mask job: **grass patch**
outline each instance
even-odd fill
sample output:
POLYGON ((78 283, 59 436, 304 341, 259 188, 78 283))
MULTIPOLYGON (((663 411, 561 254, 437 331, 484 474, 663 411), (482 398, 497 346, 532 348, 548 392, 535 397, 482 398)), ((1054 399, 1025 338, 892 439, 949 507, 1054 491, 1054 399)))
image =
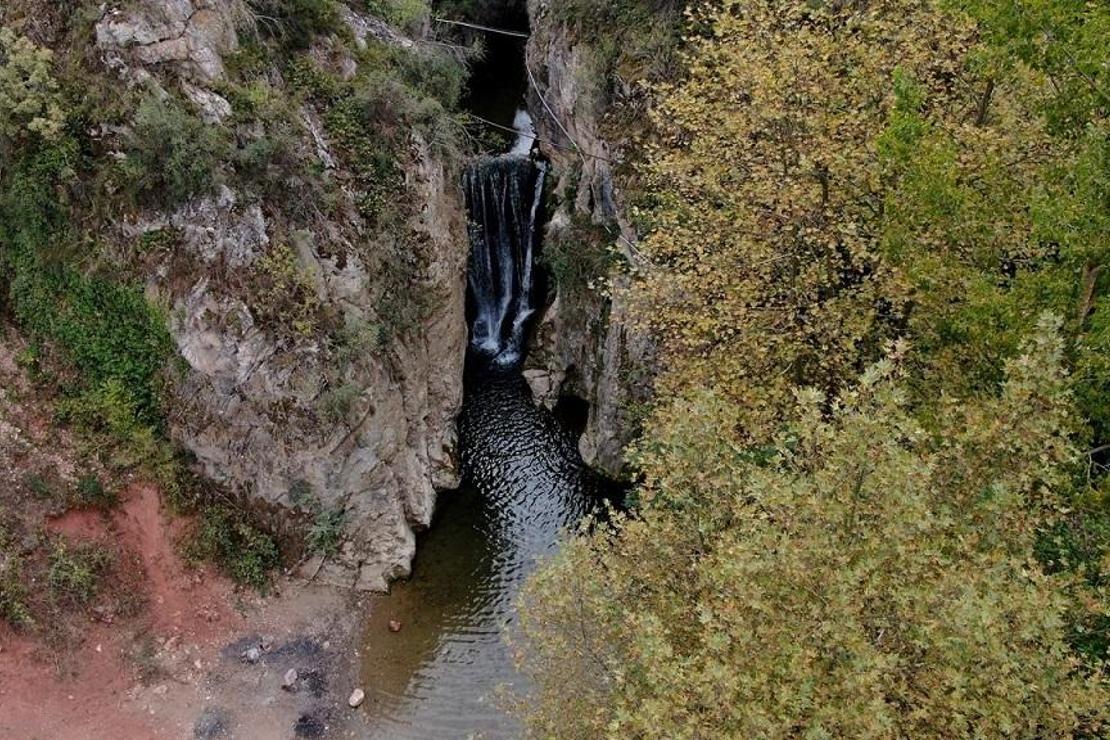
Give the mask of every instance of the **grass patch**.
POLYGON ((47 573, 47 583, 51 597, 57 605, 85 606, 96 596, 100 588, 102 578, 113 563, 113 556, 106 548, 94 543, 69 544, 64 540, 58 540, 49 556, 49 569, 47 573))
POLYGON ((107 489, 96 475, 90 474, 81 477, 78 481, 75 488, 75 499, 79 506, 96 508, 106 510, 114 507, 120 502, 115 490, 107 489))
POLYGON ((17 629, 28 629, 34 626, 35 622, 28 604, 28 591, 24 583, 23 560, 17 540, 5 525, 0 524, 0 618, 17 629))
POLYGON ((249 521, 245 514, 230 507, 216 504, 205 508, 200 514, 200 520, 192 538, 186 548, 186 555, 195 560, 208 560, 217 564, 221 570, 238 583, 263 591, 267 589, 270 583, 272 571, 280 565, 280 553, 273 538, 249 521))

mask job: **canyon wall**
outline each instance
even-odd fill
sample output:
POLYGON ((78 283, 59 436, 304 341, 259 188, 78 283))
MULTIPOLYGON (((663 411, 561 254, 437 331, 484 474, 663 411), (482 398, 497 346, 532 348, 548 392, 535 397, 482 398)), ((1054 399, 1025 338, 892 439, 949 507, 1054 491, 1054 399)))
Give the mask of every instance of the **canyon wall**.
MULTIPOLYGON (((115 221, 119 243, 167 239, 172 246, 142 255, 141 271, 150 299, 167 308, 168 326, 182 359, 170 398, 169 431, 192 454, 203 474, 281 519, 309 519, 311 511, 343 511, 344 534, 337 554, 305 562, 303 571, 322 581, 378 591, 409 571, 417 531, 430 523, 438 489, 456 486, 455 419, 461 404, 461 378, 466 339, 464 300, 467 241, 456 162, 414 130, 402 161, 403 180, 380 197, 415 204, 399 224, 379 229, 359 212, 359 183, 334 150, 323 107, 291 96, 299 104, 292 133, 297 157, 335 183, 339 204, 313 214, 316 204, 245 192, 230 183, 169 210, 146 208, 115 221), (395 316, 418 304, 415 320, 399 326, 395 316), (397 271, 398 260, 405 263, 402 278, 384 279, 397 271), (310 212, 293 220, 291 209, 310 212)), ((229 125, 233 107, 226 98, 229 61, 257 31, 250 7, 236 0, 144 0, 105 6, 95 28, 97 49, 123 85, 183 94, 211 126, 229 125)), ((342 28, 314 40, 306 55, 311 63, 343 80, 357 76, 367 42, 410 49, 421 43, 358 11, 342 5, 342 28)), ((288 69, 266 69, 264 83, 276 95, 289 88, 288 69)))
POLYGON ((548 247, 561 239, 595 241, 587 248, 609 250, 618 255, 622 267, 610 268, 591 285, 556 284, 554 300, 540 322, 525 373, 538 400, 550 405, 562 394, 578 395, 589 403, 589 416, 579 447, 588 464, 617 477, 626 472, 623 450, 638 432, 637 411, 650 398, 651 343, 628 322, 628 308, 623 293, 630 279, 626 267, 639 261, 634 245, 637 239, 618 171, 622 147, 629 142, 611 140, 602 130, 608 103, 599 99, 591 37, 575 32, 553 14, 550 0, 528 0, 531 31, 526 56, 530 76, 529 105, 536 122, 542 153, 554 164, 553 212, 544 237, 548 247), (584 234, 581 224, 589 224, 588 234, 584 234))

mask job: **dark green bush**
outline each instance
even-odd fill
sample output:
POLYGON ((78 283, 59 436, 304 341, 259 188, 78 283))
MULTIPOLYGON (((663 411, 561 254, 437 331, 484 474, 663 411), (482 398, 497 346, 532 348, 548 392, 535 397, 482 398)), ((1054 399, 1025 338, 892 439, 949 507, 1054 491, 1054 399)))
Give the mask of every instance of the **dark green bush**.
POLYGON ((113 491, 106 488, 96 475, 90 474, 81 477, 77 483, 75 491, 78 504, 84 506, 90 506, 102 509, 108 509, 114 507, 119 501, 117 494, 113 491))
POLYGON ((225 131, 219 127, 206 124, 172 97, 162 97, 152 94, 143 99, 135 116, 132 133, 127 137, 128 156, 123 165, 124 176, 136 196, 144 203, 163 206, 172 206, 199 195, 212 192, 221 180, 220 164, 229 156, 230 144, 225 131))
POLYGON ((42 475, 34 474, 30 474, 24 477, 24 482, 27 488, 32 494, 36 498, 40 500, 48 500, 54 496, 54 489, 51 485, 42 475))
POLYGON ((193 559, 213 561, 236 582, 264 591, 269 585, 272 571, 280 565, 280 553, 273 538, 251 523, 243 513, 227 506, 214 505, 204 509, 197 529, 187 547, 187 554, 193 559))

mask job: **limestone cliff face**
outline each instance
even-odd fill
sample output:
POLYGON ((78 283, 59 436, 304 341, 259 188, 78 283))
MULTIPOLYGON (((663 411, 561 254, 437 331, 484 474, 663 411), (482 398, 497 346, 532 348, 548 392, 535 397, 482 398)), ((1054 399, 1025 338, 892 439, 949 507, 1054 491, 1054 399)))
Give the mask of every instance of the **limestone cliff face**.
MULTIPOLYGON (((415 547, 414 532, 430 524, 438 488, 456 486, 455 419, 461 404, 461 380, 466 338, 464 310, 466 249, 465 222, 455 169, 416 133, 411 136, 403 186, 389 196, 413 201, 406 238, 420 247, 403 295, 386 296, 382 277, 395 253, 385 249, 396 235, 376 231, 358 213, 350 179, 335 171, 346 205, 294 226, 284 215, 292 205, 247 195, 229 186, 168 211, 144 210, 117 225, 124 240, 171 233, 174 247, 149 256, 144 267, 150 296, 169 307, 169 328, 184 361, 175 384, 170 419, 171 435, 193 453, 204 474, 273 512, 294 512, 308 495, 325 508, 345 510, 345 537, 338 556, 305 564, 318 580, 378 590, 408 572, 415 547), (335 327, 367 327, 372 334, 392 321, 390 305, 419 301, 425 306, 417 323, 382 339, 341 344, 323 330, 277 331, 265 323, 250 298, 251 286, 281 243, 316 304, 335 327)), ((191 101, 206 120, 218 124, 232 109, 220 92, 228 54, 238 48, 246 7, 237 0, 144 0, 109 5, 96 27, 97 47, 124 84, 173 88, 191 101)), ((318 109, 306 103, 299 114, 298 155, 332 173, 338 166, 318 109)), ((414 43, 379 21, 343 9, 354 43, 363 43, 368 33, 396 46, 414 43)), ((351 77, 358 67, 355 58, 335 46, 312 51, 351 77)))
MULTIPOLYGON (((552 404, 561 392, 574 393, 589 402, 590 413, 579 448, 588 464, 617 476, 624 470, 623 450, 636 433, 633 408, 647 399, 651 391, 646 373, 652 363, 652 344, 627 323, 627 305, 622 293, 629 279, 618 272, 609 276, 611 291, 557 289, 557 296, 540 323, 526 374, 539 401, 552 404)), ((604 227, 606 239, 632 263, 638 259, 633 246, 637 239, 613 164, 619 160, 618 143, 610 141, 600 132, 605 106, 597 103, 591 78, 589 38, 580 38, 555 20, 550 10, 552 0, 528 0, 532 31, 525 54, 532 79, 529 95, 543 154, 553 162, 557 194, 573 194, 560 199, 544 238, 550 242, 579 218, 604 227)))

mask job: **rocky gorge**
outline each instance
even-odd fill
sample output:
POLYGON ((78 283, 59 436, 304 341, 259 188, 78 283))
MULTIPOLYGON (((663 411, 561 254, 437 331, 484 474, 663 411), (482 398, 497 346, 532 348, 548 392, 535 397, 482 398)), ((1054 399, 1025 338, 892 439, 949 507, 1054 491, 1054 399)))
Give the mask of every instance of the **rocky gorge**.
MULTIPOLYGON (((344 651, 337 682, 306 710, 302 695, 283 710, 312 711, 305 727, 360 727, 359 715, 339 720, 335 709, 359 680, 356 658, 406 650, 407 637, 356 645, 367 609, 393 633, 428 616, 419 611, 395 620, 388 602, 320 596, 322 585, 379 593, 412 574, 419 535, 434 524, 444 535, 426 540, 439 581, 452 578, 462 604, 489 599, 491 610, 478 610, 488 655, 474 664, 475 674, 500 682, 513 671, 500 631, 533 564, 591 505, 610 484, 585 467, 622 475, 624 446, 635 433, 634 405, 645 399, 650 349, 625 322, 621 291, 637 240, 615 171, 620 154, 601 131, 606 108, 589 89, 590 42, 542 3, 471 3, 456 16, 530 31, 526 41, 513 36, 515 79, 502 90, 489 31, 443 27, 423 3, 350 3, 325 0, 147 0, 65 6, 21 0, 1 10, 0 63, 30 58, 29 88, 51 120, 34 119, 0 146, 0 313, 9 327, 8 372, 22 389, 12 397, 20 438, 47 439, 35 428, 53 405, 60 428, 76 436, 62 473, 45 475, 34 445, 0 449, 15 498, 0 502, 0 572, 5 620, 25 626, 49 617, 57 599, 24 607, 24 585, 70 546, 104 553, 101 582, 71 617, 113 620, 124 591, 161 587, 156 608, 128 612, 109 641, 112 657, 128 665, 150 618, 159 645, 176 645, 161 620, 222 668, 191 671, 172 723, 180 729, 200 708, 239 725, 238 707, 199 707, 203 685, 250 673, 233 647, 259 619, 278 632, 289 629, 344 651), (507 151, 487 144, 481 94, 510 106, 507 123, 521 132, 513 156, 533 158, 537 172, 528 226, 528 294, 513 331, 512 378, 469 387, 482 404, 462 412, 468 341, 468 228, 462 171, 477 153, 507 151), (231 594, 231 585, 209 571, 193 574, 181 558, 214 560, 234 580, 276 593, 243 607, 252 616, 215 631, 194 623, 227 615, 207 605, 231 594), (501 570, 474 584, 457 569, 488 554, 501 570), (459 491, 466 462, 457 426, 470 420, 470 481, 459 491), (85 486, 104 502, 63 495, 27 507, 26 501, 85 486), (450 566, 435 559, 468 544, 475 552, 450 566), (141 582, 125 581, 123 564, 142 561, 141 582), (591 254, 583 273, 564 270, 591 254), (348 609, 337 622, 319 610, 348 609), (204 609, 189 606, 204 588, 204 609)), ((127 693, 155 713, 165 690, 142 677, 127 693)), ((11 731, 51 731, 24 696, 11 731)), ((471 714, 492 732, 507 732, 504 715, 488 706, 471 714)), ((148 658, 153 665, 184 661, 167 646, 148 658)), ((317 671, 295 655, 282 670, 317 671)), ((370 710, 380 692, 371 681, 365 691, 370 710)), ((435 643, 442 633, 415 630, 435 643)))
MULTIPOLYGON (((456 166, 415 132, 405 143, 403 174, 395 194, 418 204, 396 221, 393 233, 368 222, 354 202, 362 195, 349 172, 360 165, 335 154, 322 109, 309 101, 294 111, 294 148, 309 165, 334 175, 339 206, 290 224, 289 205, 222 185, 212 195, 195 198, 170 211, 144 209, 114 224, 123 243, 168 234, 174 245, 144 258, 141 275, 150 299, 167 307, 168 327, 184 365, 172 385, 170 435, 194 456, 203 473, 267 512, 276 528, 308 500, 326 510, 343 511, 344 537, 337 553, 309 560, 303 568, 323 582, 383 591, 390 580, 407 574, 414 552, 414 532, 430 524, 437 490, 457 483, 454 420, 460 407, 463 348, 466 340, 463 301, 466 242, 456 166), (327 317, 346 347, 316 324, 294 328, 266 326, 251 298, 250 286, 269 280, 275 292, 297 291, 296 300, 327 317), (423 307, 417 319, 390 332, 396 304, 418 300, 423 307), (384 280, 387 259, 414 262, 399 281, 384 280)), ((233 0, 183 0, 109 6, 96 24, 96 47, 125 84, 161 88, 176 85, 212 125, 220 126, 233 110, 220 91, 227 86, 226 59, 242 49, 246 6, 233 0)), ((340 29, 351 42, 323 36, 308 51, 309 58, 345 79, 358 75, 357 51, 370 43, 410 48, 417 43, 381 21, 342 5, 340 29)), ((276 89, 292 83, 269 71, 276 89)))
MULTIPOLYGON (((466 328, 464 314, 466 243, 458 161, 438 151, 417 131, 407 139, 400 191, 417 206, 391 227, 407 231, 403 238, 373 225, 359 213, 357 190, 326 129, 326 108, 309 100, 296 111, 296 148, 304 159, 336 177, 344 206, 304 223, 291 224, 287 204, 260 199, 228 185, 169 211, 144 209, 115 224, 121 243, 169 235, 175 246, 143 256, 141 276, 151 299, 168 307, 168 327, 185 365, 172 386, 170 435, 193 454, 204 474, 250 501, 280 530, 310 499, 317 507, 344 512, 344 538, 337 552, 302 563, 302 571, 326 582, 376 591, 409 572, 417 532, 431 524, 437 491, 456 486, 455 419, 460 408, 466 328), (275 250, 295 265, 295 276, 278 287, 300 291, 355 347, 341 347, 319 329, 284 331, 266 325, 242 283, 270 278, 275 250), (417 297, 426 309, 418 319, 382 340, 396 303, 417 297), (385 265, 411 244, 419 245, 415 268, 394 285, 381 278, 385 265)), ((623 471, 622 450, 635 431, 628 407, 645 399, 650 346, 622 321, 621 275, 608 287, 558 286, 536 330, 526 372, 538 401, 552 407, 561 395, 579 395, 590 407, 580 446, 586 462, 614 475, 623 471)), ((540 149, 553 166, 556 198, 544 239, 550 244, 579 220, 600 228, 589 235, 634 261, 634 233, 614 170, 617 153, 599 131, 605 108, 588 103, 588 49, 566 26, 551 22, 545 2, 528 5, 533 31, 527 43, 528 102, 539 127, 540 149)), ((225 96, 227 61, 241 51, 244 7, 237 2, 183 1, 107 7, 96 24, 96 46, 106 63, 128 86, 175 86, 212 125, 221 125, 233 112, 225 96)), ((358 75, 357 51, 369 42, 410 49, 423 43, 345 5, 340 18, 353 46, 323 36, 307 52, 312 61, 346 79, 358 75)))

